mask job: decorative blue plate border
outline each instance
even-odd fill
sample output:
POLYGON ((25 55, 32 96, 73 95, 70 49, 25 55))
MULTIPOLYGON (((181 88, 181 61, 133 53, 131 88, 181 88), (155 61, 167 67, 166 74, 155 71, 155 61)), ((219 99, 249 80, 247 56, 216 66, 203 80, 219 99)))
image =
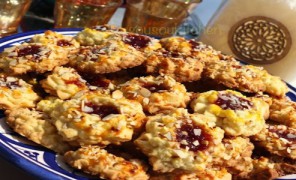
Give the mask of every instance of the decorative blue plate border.
MULTIPOLYGON (((20 168, 39 179, 46 180, 77 180, 87 180, 99 178, 97 177, 89 176, 79 172, 71 168, 63 163, 62 157, 57 155, 54 152, 39 146, 29 141, 15 133, 7 126, 4 120, 4 115, 2 111, 0 111, 0 154, 1 156, 20 168)), ((29 40, 33 36, 37 34, 41 34, 46 30, 39 30, 30 32, 17 34, 0 39, 0 53, 6 48, 29 40)), ((65 35, 70 35, 72 36, 78 33, 82 29, 70 29, 52 29, 55 31, 65 35)), ((286 94, 294 101, 296 101, 296 88, 288 84, 290 91, 286 94)), ((292 176, 287 179, 296 179, 296 176, 292 176)))

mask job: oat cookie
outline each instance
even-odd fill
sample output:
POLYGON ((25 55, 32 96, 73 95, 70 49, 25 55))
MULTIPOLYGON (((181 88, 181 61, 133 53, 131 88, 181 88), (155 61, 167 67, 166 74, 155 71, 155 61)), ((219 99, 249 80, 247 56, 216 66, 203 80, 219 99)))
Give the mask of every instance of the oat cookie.
POLYGON ((109 41, 109 42, 103 45, 99 46, 86 46, 80 47, 79 52, 70 56, 70 65, 75 68, 82 72, 88 73, 91 72, 94 74, 101 74, 114 72, 119 71, 122 69, 131 68, 142 64, 145 59, 141 52, 132 47, 120 42, 113 41, 109 41))
POLYGON ((9 110, 5 112, 6 116, 6 121, 11 128, 16 132, 34 142, 61 154, 65 153, 67 151, 71 150, 71 146, 66 142, 62 141, 62 137, 58 134, 56 128, 50 122, 47 116, 43 113, 39 111, 27 109, 28 108, 20 108, 16 109, 9 110))
POLYGON ((136 100, 141 103, 145 111, 149 113, 154 114, 160 111, 177 108, 185 108, 189 100, 189 95, 186 91, 186 88, 181 84, 177 82, 172 78, 168 76, 160 76, 156 77, 150 76, 145 77, 135 78, 123 84, 118 86, 120 90, 126 98, 136 100))
POLYGON ((268 113, 269 105, 260 98, 249 98, 245 96, 238 92, 230 90, 226 90, 224 91, 209 91, 204 93, 200 93, 196 99, 191 102, 191 107, 195 112, 203 114, 212 116, 216 121, 217 126, 218 126, 225 130, 225 134, 233 136, 250 136, 255 134, 262 130, 264 126, 265 122, 264 117, 268 117, 269 111, 268 113))
POLYGON ((234 180, 251 180, 249 179, 256 180, 271 180, 287 175, 295 174, 296 172, 296 166, 285 162, 274 162, 270 159, 265 157, 261 157, 252 161, 253 167, 252 172, 242 173, 236 176, 234 176, 234 180))
POLYGON ((275 121, 281 124, 286 125, 289 127, 294 128, 296 128, 296 103, 286 97, 284 98, 279 99, 273 98, 272 100, 272 104, 270 107, 270 120, 275 121))
POLYGON ((72 50, 72 51, 78 48, 79 48, 80 44, 71 36, 66 36, 56 32, 48 30, 49 31, 45 31, 44 34, 41 34, 33 36, 30 42, 33 43, 40 43, 46 45, 54 45, 62 47, 68 50, 72 50))
POLYGON ((220 158, 219 158, 215 160, 216 166, 225 168, 232 174, 238 174, 242 172, 249 172, 253 169, 252 162, 253 161, 251 157, 254 147, 254 145, 250 142, 249 138, 237 137, 232 137, 230 138, 224 138, 222 141, 224 151, 220 158))
POLYGON ((133 47, 138 50, 146 53, 150 53, 155 50, 161 48, 161 46, 159 42, 159 40, 143 35, 128 32, 123 28, 115 29, 117 28, 110 26, 106 25, 104 26, 99 26, 92 29, 87 28, 82 31, 78 33, 76 37, 77 41, 81 43, 81 45, 88 46, 99 45, 103 45, 111 41, 115 41, 119 44, 123 43, 129 46, 133 47))
POLYGON ((135 140, 135 143, 145 155, 147 155, 154 171, 165 173, 166 172, 171 172, 175 170, 185 170, 189 172, 199 171, 203 171, 211 164, 213 159, 219 156, 222 152, 216 151, 217 145, 221 144, 221 141, 224 136, 223 130, 217 127, 210 126, 209 120, 206 116, 198 114, 189 114, 185 111, 178 110, 169 115, 159 114, 149 117, 146 126, 146 130, 139 138, 135 140))
POLYGON ((180 82, 182 82, 195 81, 200 79, 204 64, 197 58, 193 56, 187 56, 177 52, 173 52, 162 49, 162 50, 155 51, 152 55, 148 56, 146 61, 145 64, 147 73, 152 74, 163 74, 168 75, 172 77, 176 80, 180 82))
POLYGON ((74 70, 76 69, 62 67, 58 67, 53 70, 53 71, 48 77, 40 82, 45 91, 50 94, 58 97, 61 99, 68 99, 72 97, 76 94, 81 91, 87 90, 88 88, 86 84, 86 81, 82 79, 80 75, 74 70))
POLYGON ((5 49, 2 53, 0 59, 0 69, 1 69, 9 73, 16 74, 16 75, 23 74, 30 72, 45 73, 45 72, 53 70, 55 67, 63 65, 68 63, 67 52, 61 47, 53 45, 45 45, 38 43, 26 43, 18 45, 5 49))
POLYGON ((210 168, 203 171, 199 171, 195 173, 189 173, 185 171, 180 171, 169 173, 156 173, 151 175, 150 180, 232 180, 232 176, 226 169, 222 168, 210 168))
POLYGON ((199 42, 192 40, 187 40, 181 37, 170 37, 161 39, 160 42, 163 48, 156 51, 149 56, 148 57, 145 64, 147 73, 154 74, 165 74, 171 76, 176 80, 180 82, 187 82, 196 81, 200 79, 204 66, 204 59, 219 59, 219 53, 215 51, 211 48, 199 42))
POLYGON ((73 167, 81 170, 89 174, 98 175, 100 178, 114 180, 144 180, 148 180, 149 176, 146 174, 145 169, 139 162, 135 160, 131 161, 128 161, 122 158, 109 153, 107 151, 96 146, 89 146, 80 148, 76 151, 70 151, 65 154, 65 161, 73 167))
POLYGON ((0 109, 11 109, 25 107, 23 108, 30 107, 35 107, 36 101, 39 100, 39 96, 33 91, 32 86, 21 79, 15 77, 9 76, 2 74, 0 74, 0 109))
POLYGON ((273 96, 281 97, 285 95, 288 91, 287 85, 282 81, 279 77, 270 75, 268 72, 261 67, 257 67, 252 65, 242 65, 237 61, 230 61, 221 60, 217 61, 209 61, 205 66, 203 73, 203 77, 207 79, 212 79, 218 83, 226 86, 229 88, 235 89, 241 91, 250 93, 254 93, 265 92, 273 96))
POLYGON ((111 97, 100 93, 93 92, 89 92, 84 95, 76 99, 65 100, 55 99, 43 100, 38 103, 38 109, 43 111, 50 116, 60 135, 62 135, 65 141, 74 141, 81 145, 89 145, 96 144, 104 146, 110 144, 120 144, 123 142, 130 141, 134 131, 138 129, 143 125, 145 116, 142 110, 142 106, 137 102, 129 100, 116 96, 111 97))
POLYGON ((265 149, 271 153, 274 154, 281 156, 288 157, 295 160, 296 158, 296 129, 287 127, 288 126, 282 125, 272 125, 266 124, 265 128, 257 134, 253 136, 252 137, 252 141, 253 140, 255 144, 265 149))
POLYGON ((184 39, 186 38, 175 36, 177 37, 172 37, 164 38, 160 40, 162 47, 168 51, 178 53, 189 56, 193 56, 199 59, 203 62, 208 61, 214 61, 219 60, 222 58, 230 58, 229 56, 227 57, 224 55, 219 51, 214 50, 211 46, 206 45, 193 39, 189 40, 184 39))

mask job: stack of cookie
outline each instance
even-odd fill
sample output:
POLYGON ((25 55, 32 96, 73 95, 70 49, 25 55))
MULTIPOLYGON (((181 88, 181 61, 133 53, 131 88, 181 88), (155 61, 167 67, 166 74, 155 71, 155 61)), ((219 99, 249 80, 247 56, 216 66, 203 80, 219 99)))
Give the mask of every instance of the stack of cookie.
POLYGON ((71 166, 102 179, 263 179, 274 178, 296 172, 296 103, 288 99, 285 95, 288 91, 286 84, 278 77, 271 75, 262 68, 250 65, 243 65, 231 56, 227 56, 200 42, 173 37, 158 40, 147 36, 127 32, 123 29, 110 26, 102 26, 92 29, 84 29, 73 38, 49 31, 41 35, 36 35, 28 42, 5 49, 0 56, 0 68, 2 72, 0 76, 0 108, 5 110, 7 123, 14 131, 27 138, 64 156, 65 161, 71 166))

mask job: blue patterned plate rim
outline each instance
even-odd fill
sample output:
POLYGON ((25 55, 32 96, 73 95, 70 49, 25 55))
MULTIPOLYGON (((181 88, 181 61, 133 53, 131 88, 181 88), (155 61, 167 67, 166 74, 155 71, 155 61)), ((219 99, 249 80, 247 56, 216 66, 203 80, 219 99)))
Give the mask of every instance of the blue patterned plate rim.
MULTIPOLYGON (((17 167, 30 174, 38 179, 49 180, 62 180, 66 179, 75 180, 86 180, 98 178, 99 177, 89 176, 84 174, 71 168, 64 164, 60 156, 57 156, 54 152, 47 149, 39 146, 29 141, 15 133, 7 126, 3 120, 4 116, 3 112, 0 110, 0 118, 2 118, 2 121, 0 121, 0 156, 7 160, 17 167)), ((0 40, 0 53, 6 48, 14 45, 28 40, 36 34, 45 33, 43 32, 47 30, 37 30, 39 31, 34 31, 16 34, 2 38, 0 40)), ((82 29, 78 28, 64 28, 62 29, 50 29, 65 35, 75 35, 82 29)), ((296 88, 289 84, 288 85, 290 91, 286 94, 294 101, 296 101, 296 88)), ((287 179, 296 179, 296 175, 292 175, 287 179)))

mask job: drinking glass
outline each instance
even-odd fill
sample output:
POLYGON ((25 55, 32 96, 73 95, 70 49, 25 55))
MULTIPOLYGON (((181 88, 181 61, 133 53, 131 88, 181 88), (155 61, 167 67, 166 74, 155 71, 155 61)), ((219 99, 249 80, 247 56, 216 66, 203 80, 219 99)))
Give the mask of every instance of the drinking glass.
POLYGON ((54 13, 55 23, 55 28, 69 27, 73 28, 84 27, 92 27, 98 25, 102 25, 108 23, 108 22, 118 7, 122 4, 122 0, 56 0, 54 13))
POLYGON ((27 11, 31 4, 32 0, 1 0, 0 3, 0 37, 6 36, 17 32, 17 29, 22 18, 27 11))
POLYGON ((183 0, 156 0, 158 1, 150 0, 127 0, 126 10, 122 25, 125 28, 129 31, 144 34, 160 37, 165 37, 170 36, 174 34, 178 27, 188 15, 194 4, 200 3, 200 0, 187 1, 183 0))

